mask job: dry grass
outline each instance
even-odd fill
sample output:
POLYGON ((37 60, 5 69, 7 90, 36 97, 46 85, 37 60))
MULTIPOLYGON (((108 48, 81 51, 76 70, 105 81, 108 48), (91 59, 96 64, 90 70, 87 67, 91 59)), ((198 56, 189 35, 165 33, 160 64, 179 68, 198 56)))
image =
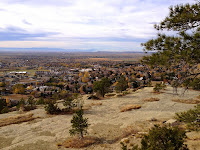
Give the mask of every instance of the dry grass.
POLYGON ((104 95, 107 97, 112 97, 116 95, 117 94, 111 93, 109 94, 104 95))
POLYGON ((200 95, 196 97, 198 98, 199 99, 200 99, 200 95))
POLYGON ((64 146, 66 148, 81 148, 89 146, 96 143, 99 143, 100 141, 98 138, 94 137, 84 137, 83 139, 77 138, 79 137, 75 137, 73 138, 69 138, 64 142, 63 142, 62 146, 64 146))
POLYGON ((34 117, 33 119, 33 114, 30 114, 26 115, 21 115, 7 118, 1 119, 0 120, 0 127, 5 126, 12 124, 16 124, 29 121, 36 119, 34 117))
POLYGON ((154 91, 151 93, 156 94, 161 94, 165 92, 159 91, 160 92, 154 91))
POLYGON ((138 132, 136 128, 134 127, 136 126, 127 126, 127 127, 123 129, 123 132, 121 136, 120 137, 121 139, 133 134, 136 134, 138 132))
POLYGON ((143 101, 150 102, 159 101, 161 99, 157 98, 146 98, 148 99, 143 99, 143 101))
POLYGON ((117 94, 117 97, 122 97, 124 95, 122 94, 117 94))
POLYGON ((134 134, 138 133, 137 129, 134 128, 136 127, 130 126, 126 126, 128 127, 124 128, 122 132, 118 134, 119 135, 112 140, 110 141, 106 141, 110 144, 112 144, 122 140, 123 139, 133 134, 134 134))
POLYGON ((200 100, 190 99, 172 99, 172 101, 181 103, 190 104, 199 104, 200 102, 200 100))
POLYGON ((128 104, 130 105, 123 106, 120 110, 120 112, 131 111, 133 109, 140 109, 141 107, 141 105, 135 104, 128 104))
POLYGON ((95 103, 91 103, 90 106, 98 106, 102 105, 102 102, 99 102, 95 103))
POLYGON ((100 102, 96 102, 98 103, 93 103, 83 106, 83 110, 88 110, 92 108, 92 106, 101 106, 103 104, 100 102))

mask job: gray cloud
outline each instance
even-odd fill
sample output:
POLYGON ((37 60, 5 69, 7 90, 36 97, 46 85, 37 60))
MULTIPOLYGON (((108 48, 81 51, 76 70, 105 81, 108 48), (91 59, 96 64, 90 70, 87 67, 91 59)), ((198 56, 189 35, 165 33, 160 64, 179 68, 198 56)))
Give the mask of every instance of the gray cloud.
POLYGON ((24 19, 25 20, 22 20, 23 23, 28 25, 32 25, 32 24, 28 22, 28 21, 24 19))
POLYGON ((9 4, 18 4, 33 5, 42 6, 47 5, 58 6, 62 6, 71 5, 73 0, 1 0, 1 2, 9 4))

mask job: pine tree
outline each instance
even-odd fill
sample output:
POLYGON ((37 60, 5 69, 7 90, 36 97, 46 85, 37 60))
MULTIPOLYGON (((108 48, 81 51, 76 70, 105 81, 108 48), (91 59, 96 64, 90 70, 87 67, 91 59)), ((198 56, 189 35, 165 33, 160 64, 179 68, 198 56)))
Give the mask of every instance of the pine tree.
POLYGON ((110 89, 109 89, 111 85, 110 80, 109 79, 104 77, 105 78, 103 78, 99 81, 94 82, 94 91, 99 93, 100 95, 104 97, 105 94, 109 92, 110 89))
POLYGON ((118 79, 117 84, 115 88, 115 90, 121 92, 127 89, 128 87, 128 82, 124 76, 122 76, 118 79))
MULTIPOLYGON (((187 4, 183 5, 183 4, 170 7, 170 11, 168 16, 159 24, 154 27, 159 31, 165 30, 170 31, 175 31, 176 35, 168 35, 159 33, 156 39, 152 39, 146 42, 141 44, 144 48, 145 52, 149 51, 153 51, 157 52, 149 56, 145 56, 142 61, 143 62, 152 66, 153 67, 157 65, 168 68, 170 70, 175 70, 175 66, 181 66, 185 68, 182 72, 182 76, 179 77, 179 81, 183 83, 188 77, 192 77, 194 80, 200 73, 193 70, 197 70, 197 66, 200 62, 200 1, 198 1, 194 4, 187 4)), ((180 73, 177 71, 176 76, 180 73)))
POLYGON ((72 125, 72 129, 69 130, 70 135, 74 135, 79 134, 81 139, 82 137, 83 139, 83 135, 87 133, 87 129, 89 125, 88 122, 88 118, 83 118, 83 112, 84 114, 82 107, 80 107, 82 108, 77 111, 76 112, 73 116, 72 120, 71 121, 72 125))

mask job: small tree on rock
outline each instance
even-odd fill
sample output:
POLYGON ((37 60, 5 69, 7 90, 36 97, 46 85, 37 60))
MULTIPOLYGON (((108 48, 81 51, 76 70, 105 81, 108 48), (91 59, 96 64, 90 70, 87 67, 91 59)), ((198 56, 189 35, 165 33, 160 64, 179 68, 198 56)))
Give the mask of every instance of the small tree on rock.
POLYGON ((72 125, 72 129, 69 130, 70 135, 74 135, 79 134, 81 139, 83 138, 83 135, 87 133, 87 129, 89 125, 88 122, 88 118, 83 118, 83 112, 84 114, 82 107, 81 108, 81 109, 77 111, 76 112, 73 116, 72 120, 71 121, 72 125))

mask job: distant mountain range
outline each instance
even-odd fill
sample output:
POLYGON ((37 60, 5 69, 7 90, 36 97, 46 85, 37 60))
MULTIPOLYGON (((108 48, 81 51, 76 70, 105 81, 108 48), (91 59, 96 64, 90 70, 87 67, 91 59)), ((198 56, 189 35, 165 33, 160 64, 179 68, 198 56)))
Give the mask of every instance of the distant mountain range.
POLYGON ((128 53, 145 53, 142 51, 117 51, 119 50, 113 51, 108 51, 110 50, 104 51, 105 50, 100 51, 95 49, 70 49, 54 48, 37 48, 39 47, 35 48, 34 47, 32 48, 4 48, 0 47, 0 52, 97 52, 102 53, 100 52, 105 53, 119 52, 128 53))

